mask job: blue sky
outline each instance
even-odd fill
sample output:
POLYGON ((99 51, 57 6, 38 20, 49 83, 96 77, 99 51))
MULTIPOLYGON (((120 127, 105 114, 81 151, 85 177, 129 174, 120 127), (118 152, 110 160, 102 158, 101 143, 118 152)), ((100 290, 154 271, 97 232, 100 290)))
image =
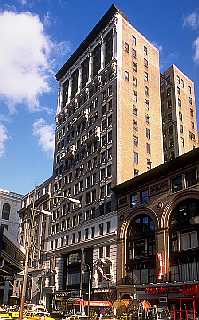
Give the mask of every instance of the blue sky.
MULTIPOLYGON (((81 42, 113 2, 106 0, 85 1, 79 0, 2 0, 0 10, 0 36, 1 40, 0 53, 0 182, 0 188, 24 194, 49 177, 52 173, 53 156, 54 126, 58 85, 55 79, 54 74, 81 42)), ((160 58, 161 70, 165 69, 173 63, 183 70, 195 82, 197 98, 199 95, 199 4, 197 0, 163 1, 118 0, 114 3, 126 14, 133 25, 151 41, 155 43, 160 49, 160 58)))

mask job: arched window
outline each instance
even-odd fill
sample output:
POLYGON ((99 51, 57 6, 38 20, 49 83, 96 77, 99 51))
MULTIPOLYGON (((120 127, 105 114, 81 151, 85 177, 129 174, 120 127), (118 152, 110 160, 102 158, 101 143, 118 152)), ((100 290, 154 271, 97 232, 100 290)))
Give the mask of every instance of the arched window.
POLYGON ((188 281, 199 280, 199 258, 198 254, 199 244, 199 215, 198 211, 199 205, 199 200, 190 198, 184 200, 177 205, 173 210, 171 214, 169 227, 170 253, 170 280, 183 282, 188 281))
POLYGON ((135 217, 131 222, 128 229, 126 243, 126 252, 127 264, 126 262, 127 275, 132 283, 136 284, 141 283, 149 283, 155 281, 155 265, 156 261, 155 256, 155 226, 154 222, 150 216, 146 214, 142 214, 135 217))
POLYGON ((2 219, 7 220, 9 220, 10 212, 10 204, 8 203, 4 203, 2 213, 2 219))

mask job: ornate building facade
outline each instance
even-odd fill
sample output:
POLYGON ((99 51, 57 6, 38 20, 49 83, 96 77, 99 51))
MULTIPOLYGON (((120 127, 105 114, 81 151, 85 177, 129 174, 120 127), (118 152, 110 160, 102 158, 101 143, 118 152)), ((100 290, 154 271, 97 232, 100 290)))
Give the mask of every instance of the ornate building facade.
POLYGON ((198 256, 199 248, 199 184, 198 176, 199 168, 199 149, 195 149, 175 159, 159 166, 146 173, 134 179, 125 182, 114 189, 118 200, 118 216, 119 220, 118 239, 119 237, 117 268, 117 289, 119 297, 126 295, 142 300, 148 300, 152 304, 158 305, 164 302, 171 308, 179 308, 183 306, 184 310, 196 310, 199 302, 198 298, 199 294, 199 260, 198 256))

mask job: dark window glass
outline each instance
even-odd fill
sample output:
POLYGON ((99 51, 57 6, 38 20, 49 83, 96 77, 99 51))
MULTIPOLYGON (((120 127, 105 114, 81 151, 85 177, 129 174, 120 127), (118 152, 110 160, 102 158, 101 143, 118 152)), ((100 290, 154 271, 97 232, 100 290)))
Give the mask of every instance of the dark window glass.
POLYGON ((139 200, 141 200, 141 204, 145 204, 149 202, 149 194, 148 190, 143 190, 145 191, 142 191, 140 195, 141 199, 139 200))
POLYGON ((93 76, 95 77, 98 73, 99 69, 100 71, 101 65, 101 45, 97 45, 94 50, 93 53, 93 76))
POLYGON ((9 220, 10 212, 10 208, 11 210, 10 205, 9 203, 4 203, 2 213, 2 219, 7 220, 9 220))
POLYGON ((183 182, 182 175, 179 175, 175 176, 175 177, 171 179, 172 188, 172 192, 176 192, 182 190, 183 186, 183 182))
POLYGON ((138 196, 136 192, 135 192, 131 194, 130 197, 130 206, 134 208, 135 207, 137 206, 138 200, 138 196))
POLYGON ((196 169, 192 169, 192 170, 187 171, 185 174, 186 187, 189 187, 196 184, 197 182, 197 173, 196 169))
POLYGON ((66 80, 63 84, 63 105, 64 107, 67 102, 68 98, 68 94, 69 80, 66 80))
POLYGON ((113 32, 112 30, 106 35, 105 40, 105 65, 106 65, 112 60, 113 52, 113 32))
POLYGON ((89 57, 85 59, 82 64, 82 88, 85 86, 88 81, 89 77, 89 57))
POLYGON ((77 92, 78 90, 78 79, 79 71, 78 69, 72 74, 72 78, 71 91, 71 98, 73 98, 77 92))

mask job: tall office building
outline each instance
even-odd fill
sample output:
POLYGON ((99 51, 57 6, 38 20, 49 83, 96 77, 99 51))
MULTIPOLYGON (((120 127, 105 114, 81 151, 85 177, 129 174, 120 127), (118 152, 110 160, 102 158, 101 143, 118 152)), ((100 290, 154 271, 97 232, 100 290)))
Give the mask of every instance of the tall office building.
POLYGON ((56 75, 60 85, 56 125, 56 143, 54 161, 54 196, 61 195, 79 199, 81 203, 81 207, 68 201, 59 202, 55 199, 54 203, 53 216, 49 238, 49 250, 52 255, 57 257, 56 263, 55 296, 59 301, 66 292, 71 292, 87 299, 88 285, 88 277, 92 278, 92 293, 100 300, 103 294, 102 288, 114 289, 116 284, 117 220, 116 205, 112 196, 111 187, 150 169, 163 162, 161 119, 159 58, 158 49, 133 27, 125 16, 113 5, 106 13, 56 75), (81 275, 84 267, 84 276, 81 275))
POLYGON ((164 151, 164 155, 165 161, 167 161, 183 154, 189 151, 198 146, 197 124, 196 119, 196 109, 194 87, 194 83, 180 70, 174 65, 173 65, 161 75, 161 105, 162 111, 164 151))

